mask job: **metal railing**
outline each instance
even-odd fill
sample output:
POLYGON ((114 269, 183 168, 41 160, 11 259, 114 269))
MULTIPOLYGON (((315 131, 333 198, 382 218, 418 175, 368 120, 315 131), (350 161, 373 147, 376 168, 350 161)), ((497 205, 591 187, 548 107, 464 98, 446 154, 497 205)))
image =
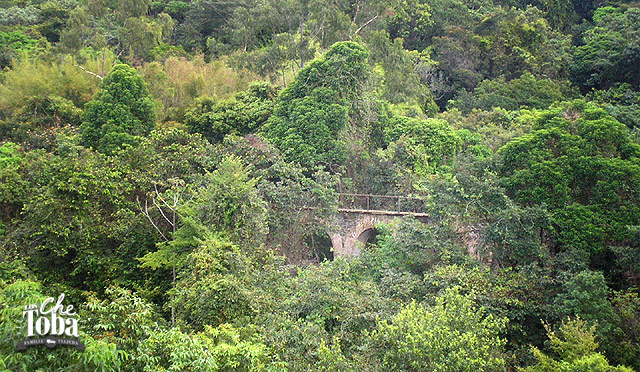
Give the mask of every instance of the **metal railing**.
POLYGON ((424 213, 427 211, 425 198, 405 196, 381 195, 346 193, 338 193, 338 208, 345 210, 383 211, 397 212, 402 213, 424 213))

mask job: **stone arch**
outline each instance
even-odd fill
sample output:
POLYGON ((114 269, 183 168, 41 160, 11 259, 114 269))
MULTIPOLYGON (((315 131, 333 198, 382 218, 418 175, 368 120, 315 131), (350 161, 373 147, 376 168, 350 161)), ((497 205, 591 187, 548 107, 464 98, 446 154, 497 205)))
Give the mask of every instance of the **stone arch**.
MULTIPOLYGON (((333 252, 335 257, 341 256, 346 257, 360 256, 362 247, 369 241, 378 223, 388 223, 404 214, 386 211, 367 211, 345 210, 339 210, 339 212, 332 217, 332 227, 330 234, 333 252)), ((415 216, 423 222, 428 222, 427 215, 415 216)))
POLYGON ((355 243, 357 249, 361 254, 361 250, 368 244, 377 242, 377 237, 380 231, 375 227, 363 230, 357 238, 355 243))
POLYGON ((355 214, 348 220, 343 220, 343 227, 341 232, 337 232, 331 236, 334 252, 336 256, 360 256, 361 250, 369 239, 379 222, 389 222, 392 218, 387 216, 368 214, 355 214))
POLYGON ((364 246, 369 240, 375 231, 375 228, 369 228, 365 230, 356 238, 357 242, 356 244, 360 243, 364 246))

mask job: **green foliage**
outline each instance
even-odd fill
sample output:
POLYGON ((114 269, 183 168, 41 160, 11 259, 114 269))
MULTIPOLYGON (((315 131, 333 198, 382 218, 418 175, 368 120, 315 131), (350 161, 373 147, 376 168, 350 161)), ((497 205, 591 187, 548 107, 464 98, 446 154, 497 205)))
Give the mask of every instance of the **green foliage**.
POLYGON ((495 108, 490 111, 484 111, 474 110, 465 117, 458 109, 449 110, 438 117, 449 122, 452 127, 456 129, 466 129, 472 133, 480 136, 482 144, 495 151, 514 138, 522 135, 530 130, 530 124, 519 118, 528 111, 509 111, 499 108, 495 108))
POLYGON ((369 53, 365 48, 354 42, 340 42, 335 44, 321 57, 311 62, 307 67, 300 71, 295 81, 286 88, 281 94, 279 103, 283 104, 310 95, 316 88, 326 88, 337 93, 341 99, 347 100, 356 97, 360 92, 367 73, 367 60, 369 53))
POLYGON ((640 343, 638 339, 640 323, 640 298, 635 290, 630 289, 625 291, 620 291, 615 294, 612 300, 612 305, 617 318, 619 319, 623 333, 622 339, 614 346, 616 351, 615 354, 618 360, 625 361, 625 364, 631 366, 636 370, 640 367, 640 363, 636 357, 640 351, 640 343))
POLYGON ((95 290, 102 288, 106 280, 118 278, 122 267, 111 266, 110 253, 120 245, 116 232, 121 230, 122 221, 120 211, 127 205, 124 196, 130 187, 122 181, 122 174, 105 166, 104 161, 95 154, 69 142, 61 139, 56 156, 46 154, 40 151, 29 153, 25 157, 25 168, 32 170, 23 176, 28 183, 29 198, 23 201, 21 218, 15 222, 15 228, 3 239, 2 244, 5 249, 18 246, 28 259, 29 264, 46 284, 65 283, 78 288, 89 288, 95 290), (91 279, 86 278, 88 273, 92 273, 91 279), (54 266, 60 270, 49 270, 54 266))
POLYGON ((108 47, 118 50, 119 54, 125 53, 132 59, 142 58, 149 60, 153 55, 153 49, 169 39, 175 23, 167 13, 160 13, 153 17, 146 16, 152 0, 136 1, 130 0, 111 2, 96 0, 91 0, 69 12, 65 28, 60 35, 60 42, 67 50, 77 51, 87 47, 103 50, 108 47))
MULTIPOLYGON (((138 146, 126 148, 110 159, 112 166, 124 172, 128 181, 136 187, 135 197, 146 198, 150 201, 155 193, 155 188, 162 192, 182 185, 191 184, 199 180, 205 172, 214 169, 216 163, 211 146, 200 134, 191 134, 179 129, 158 129, 151 132, 147 137, 141 138, 138 146)), ((168 201, 172 195, 166 195, 168 201)))
MULTIPOLYGON (((575 1, 569 0, 543 0, 533 2, 534 5, 545 11, 546 17, 549 21, 550 25, 556 28, 565 29, 569 28, 573 24, 579 21, 579 17, 575 9, 575 1)), ((589 3, 589 1, 585 1, 585 3, 589 3)))
POLYGON ((153 101, 145 82, 134 69, 124 64, 114 66, 105 78, 100 91, 94 99, 86 105, 82 127, 82 137, 84 145, 92 147, 101 153, 112 154, 126 144, 131 145, 138 143, 137 137, 147 135, 156 126, 156 118, 153 101))
MULTIPOLYGON (((108 160, 109 167, 119 172, 123 184, 130 185, 127 208, 120 210, 120 216, 127 222, 122 225, 117 234, 119 247, 110 256, 111 263, 122 269, 118 283, 137 290, 139 294, 149 300, 165 301, 165 292, 169 286, 167 279, 170 275, 166 270, 174 266, 174 261, 152 272, 140 269, 136 259, 156 250, 156 244, 161 241, 172 238, 172 234, 179 226, 171 226, 165 216, 175 218, 175 223, 180 221, 177 209, 183 207, 186 200, 192 199, 195 182, 208 170, 214 168, 215 162, 211 154, 211 148, 207 141, 197 134, 193 135, 177 129, 162 129, 151 132, 148 137, 142 138, 139 146, 127 148, 108 160)), ((162 254, 170 253, 170 249, 162 254)))
POLYGON ((15 109, 12 117, 0 123, 0 131, 4 138, 12 140, 22 144, 25 149, 42 148, 50 149, 55 147, 57 135, 61 132, 73 130, 80 125, 82 118, 82 111, 70 101, 62 97, 56 96, 35 96, 26 98, 21 107, 15 109))
POLYGON ((536 262, 542 262, 547 258, 548 253, 541 237, 541 232, 550 228, 551 223, 549 213, 543 208, 538 207, 524 208, 508 203, 503 209, 494 214, 485 231, 485 245, 476 251, 483 255, 490 255, 492 260, 511 266, 536 262))
POLYGON ((12 49, 17 52, 28 52, 32 50, 35 46, 37 44, 37 40, 30 37, 18 31, 11 32, 0 32, 0 48, 5 49, 5 48, 12 49))
POLYGON ((381 296, 375 284, 362 275, 358 262, 350 262, 343 259, 337 259, 332 262, 326 262, 318 266, 310 266, 304 269, 299 269, 297 275, 280 283, 275 293, 279 294, 278 298, 270 301, 271 305, 260 314, 259 319, 264 331, 265 340, 272 345, 288 366, 290 371, 306 371, 313 366, 328 364, 326 348, 340 349, 342 353, 335 358, 349 360, 356 357, 365 340, 365 332, 375 326, 377 319, 387 319, 395 306, 393 302, 381 296))
MULTIPOLYGON (((192 195, 192 199, 185 203, 171 207, 173 230, 164 233, 154 224, 165 241, 157 245, 158 249, 139 258, 143 267, 172 269, 175 288, 171 293, 173 305, 178 307, 177 318, 198 329, 207 324, 218 324, 229 321, 247 311, 245 301, 232 299, 243 297, 237 293, 237 279, 234 275, 247 269, 246 257, 258 254, 251 249, 263 243, 267 231, 265 203, 259 196, 255 187, 257 180, 250 178, 249 173, 238 158, 230 156, 224 158, 216 170, 205 175, 201 181, 199 190, 192 195), (242 255, 232 241, 248 245, 242 255), (210 294, 204 298, 199 295, 200 291, 206 291, 210 294)), ((175 196, 184 191, 178 189, 166 194, 175 196)), ((156 208, 166 217, 160 205, 156 208)))
POLYGON ((40 4, 39 3, 40 13, 40 23, 37 28, 39 33, 52 43, 60 41, 60 34, 64 29, 68 20, 70 13, 77 4, 73 1, 46 1, 40 4))
POLYGON ((281 149, 288 159, 306 168, 312 168, 316 166, 327 167, 334 165, 344 159, 345 153, 344 145, 338 138, 338 132, 347 125, 347 109, 342 105, 337 92, 326 88, 317 88, 309 96, 293 99, 285 105, 282 101, 278 103, 271 118, 263 128, 266 138, 276 146, 281 149))
POLYGON ((253 338, 244 339, 237 330, 227 324, 216 328, 208 327, 204 332, 192 335, 181 331, 177 328, 166 330, 160 330, 151 334, 149 338, 141 343, 139 347, 141 357, 137 360, 139 367, 138 371, 187 371, 191 372, 206 371, 230 371, 253 372, 262 371, 275 372, 287 370, 271 354, 266 346, 257 339, 253 338))
MULTIPOLYGON (((120 36, 123 47, 128 48, 129 54, 148 60, 152 59, 153 55, 153 48, 161 45, 163 41, 167 40, 175 23, 168 14, 162 13, 153 20, 150 20, 145 17, 130 17, 125 20, 120 31, 120 36)), ((135 2, 138 4, 144 2, 135 2)))
POLYGON ((7 171, 12 170, 16 171, 23 160, 23 156, 21 155, 19 147, 15 143, 9 142, 5 142, 0 148, 0 168, 7 171))
POLYGON ((638 0, 362 0, 352 1, 82 0, 0 0, 0 303, 0 370, 71 371, 516 371, 631 371, 617 364, 640 368, 640 303, 636 288, 640 282, 640 89, 638 73, 638 0), (69 348, 16 350, 23 305, 63 291, 79 306, 84 353, 69 348), (346 193, 411 196, 372 202, 370 208, 425 212, 429 218, 396 218, 365 233, 369 240, 360 257, 343 258, 331 251, 338 232, 351 239, 335 217, 354 217, 344 212, 346 193))
POLYGON ((413 104, 419 107, 421 111, 431 114, 438 111, 428 84, 428 79, 420 73, 422 69, 430 69, 432 61, 421 54, 404 50, 401 39, 390 40, 386 32, 381 31, 374 34, 369 40, 369 48, 371 52, 371 62, 375 64, 375 70, 382 70, 382 77, 383 89, 382 98, 394 104, 413 104))
POLYGON ((405 47, 410 50, 424 50, 428 45, 429 32, 434 25, 435 21, 433 17, 431 8, 428 2, 417 1, 407 1, 405 6, 400 8, 401 12, 395 14, 388 24, 387 28, 390 34, 395 38, 401 38, 404 42, 405 47))
POLYGON ((549 268, 544 268, 534 264, 520 266, 516 269, 510 268, 500 269, 496 264, 492 270, 487 266, 483 267, 476 262, 470 261, 465 264, 461 263, 453 265, 440 265, 426 273, 424 277, 424 285, 427 298, 441 294, 449 289, 459 287, 462 293, 473 294, 478 306, 484 307, 488 313, 498 317, 508 318, 509 321, 501 332, 502 336, 510 341, 506 346, 507 350, 517 357, 517 364, 521 364, 527 361, 528 348, 530 344, 542 346, 544 339, 544 330, 540 321, 541 317, 555 320, 559 319, 554 312, 548 311, 551 307, 550 301, 557 295, 557 280, 553 271, 549 268))
POLYGON ((9 26, 18 25, 27 26, 32 25, 38 23, 40 19, 41 13, 40 9, 32 5, 30 5, 25 7, 13 6, 6 8, 0 9, 0 25, 11 25, 9 26))
POLYGON ((165 121, 172 126, 177 126, 170 121, 183 121, 185 112, 195 99, 201 97, 216 97, 220 99, 224 99, 239 91, 248 89, 249 84, 255 78, 255 74, 245 70, 236 71, 227 66, 228 60, 224 58, 205 62, 203 55, 196 55, 188 59, 184 57, 184 52, 167 58, 162 62, 153 62, 144 64, 140 69, 141 74, 147 83, 151 93, 156 100, 156 106, 158 113, 158 117, 161 121, 165 121))
POLYGON ((253 135, 249 135, 243 138, 226 136, 220 156, 234 155, 242 159, 245 164, 251 164, 251 176, 258 181, 256 187, 261 197, 266 203, 266 220, 268 224, 268 235, 265 243, 269 249, 273 249, 285 255, 291 263, 301 263, 317 257, 318 252, 314 252, 306 243, 313 234, 325 234, 329 226, 329 216, 333 213, 337 199, 334 188, 337 183, 337 177, 321 172, 314 173, 312 177, 307 177, 300 168, 284 160, 284 156, 261 138, 253 135))
POLYGON ((404 117, 396 117, 391 119, 384 129, 386 141, 389 147, 402 146, 406 152, 408 167, 413 166, 417 174, 422 175, 434 172, 441 166, 447 165, 455 154, 461 149, 462 139, 458 133, 452 129, 446 121, 437 119, 428 119, 424 120, 404 117))
POLYGON ((5 234, 5 224, 9 224, 19 213, 25 200, 27 183, 22 176, 20 172, 20 167, 23 162, 23 157, 19 151, 19 147, 14 143, 10 142, 5 142, 0 148, 0 210, 2 210, 2 217, 0 220, 0 238, 5 234))
POLYGON ((456 97, 455 101, 450 101, 449 105, 450 107, 459 109, 466 114, 470 113, 473 109, 477 109, 489 111, 495 107, 499 107, 507 110, 514 111, 523 107, 539 109, 546 109, 553 103, 573 96, 574 95, 566 85, 562 85, 549 79, 537 79, 530 73, 525 73, 522 77, 506 82, 503 77, 496 80, 487 80, 480 82, 471 95, 465 91, 456 97))
POLYGON ((380 322, 377 329, 370 337, 383 369, 397 371, 410 371, 418 369, 427 369, 431 371, 493 371, 505 369, 505 361, 502 351, 506 341, 497 335, 504 327, 506 320, 486 314, 486 310, 476 306, 471 298, 466 297, 453 289, 436 298, 434 306, 427 306, 414 302, 410 303, 389 321, 380 322))
MULTIPOLYGON (((221 3, 209 0, 204 0, 191 3, 188 8, 181 6, 180 13, 184 18, 180 24, 176 26, 175 37, 177 44, 183 46, 186 50, 203 49, 205 45, 207 37, 211 36, 218 29, 229 19, 233 11, 241 3, 235 2, 229 2, 221 3)), ((168 7, 167 11, 172 11, 172 7, 168 7)), ((249 21, 248 17, 245 21, 249 21)))
POLYGON ((18 31, 6 32, 0 31, 0 69, 4 69, 6 67, 11 65, 11 61, 16 55, 27 54, 33 51, 38 43, 38 41, 18 31))
MULTIPOLYGON (((375 277, 382 275, 392 275, 394 271, 407 271, 418 278, 422 278, 426 272, 441 264, 451 264, 455 262, 464 260, 464 251, 455 241, 454 232, 444 226, 426 226, 418 220, 407 218, 399 221, 393 226, 380 226, 377 246, 372 247, 364 252, 363 259, 375 273, 375 277)), ((404 292, 398 287, 389 288, 389 295, 394 296, 404 292)), ((390 285, 396 284, 389 278, 380 280, 387 280, 390 285)))
POLYGON ((557 360, 543 353, 538 349, 534 347, 532 351, 537 363, 521 370, 527 372, 566 371, 621 372, 632 372, 633 370, 627 367, 621 366, 614 367, 610 365, 605 356, 597 352, 598 344, 595 340, 595 326, 590 327, 583 321, 579 318, 572 320, 563 321, 558 330, 558 334, 551 330, 550 326, 545 325, 552 349, 558 356, 557 360))
MULTIPOLYGON (((302 38, 295 34, 287 33, 280 33, 273 36, 272 44, 249 53, 243 53, 235 57, 234 60, 238 65, 257 72, 262 76, 266 76, 270 77, 272 82, 281 79, 283 85, 286 85, 289 66, 296 66, 293 71, 297 71, 309 60, 314 58, 315 50, 306 39, 302 38), (295 64, 291 62, 295 60, 295 64)), ((209 45, 210 49, 215 49, 209 45)))
POLYGON ((281 92, 273 114, 263 129, 266 138, 282 151, 288 159, 298 163, 309 170, 317 166, 332 167, 344 157, 345 149, 339 138, 339 133, 348 123, 349 110, 348 101, 357 96, 366 77, 366 61, 369 53, 358 44, 351 42, 335 43, 330 50, 322 57, 313 61, 300 72, 294 82, 281 92))
POLYGON ((541 12, 536 7, 527 7, 523 12, 504 8, 498 8, 481 22, 478 27, 477 32, 481 37, 479 46, 485 55, 491 58, 492 63, 488 66, 491 76, 497 77, 504 74, 508 78, 514 78, 522 74, 517 71, 529 71, 538 76, 546 76, 554 78, 563 76, 569 61, 570 40, 567 36, 553 31, 541 12))
MULTIPOLYGON (((516 79, 528 71, 537 77, 562 78, 566 75, 570 61, 571 39, 565 35, 552 30, 542 12, 534 7, 528 7, 524 10, 505 7, 497 7, 483 17, 480 22, 474 22, 475 27, 471 29, 462 27, 454 22, 447 26, 447 32, 435 38, 433 59, 439 62, 439 68, 453 86, 448 92, 457 90, 462 93, 461 87, 470 91, 481 81, 488 78, 493 79, 503 76, 507 80, 516 79)), ((443 98, 452 98, 448 94, 443 98)))
POLYGON ((608 289, 604 277, 601 272, 595 272, 587 270, 571 275, 571 277, 563 280, 563 291, 559 293, 555 300, 556 313, 563 318, 570 317, 578 317, 588 323, 593 325, 597 324, 598 328, 597 334, 604 343, 605 350, 609 352, 614 349, 613 345, 615 333, 619 331, 616 327, 613 310, 611 304, 608 299, 608 289))
POLYGON ((627 82, 637 90, 640 86, 640 75, 635 67, 640 63, 637 53, 640 44, 638 20, 640 16, 640 10, 632 8, 622 12, 615 8, 607 7, 596 10, 594 16, 595 25, 582 35, 586 44, 576 47, 572 66, 572 79, 585 91, 593 87, 606 89, 616 82, 627 82))
MULTIPOLYGON (((274 81, 279 79, 285 86, 289 80, 289 75, 298 72, 306 66, 307 62, 313 58, 318 50, 327 49, 334 43, 349 40, 353 40, 362 35, 366 39, 369 35, 369 31, 374 32, 384 28, 384 22, 393 15, 393 11, 400 3, 396 1, 388 2, 377 0, 368 0, 353 4, 343 1, 329 3, 321 1, 289 2, 278 0, 267 0, 257 4, 248 4, 237 3, 223 32, 209 39, 215 45, 214 50, 230 49, 237 52, 234 59, 240 65, 259 72, 264 76, 268 76, 274 81)), ((230 3, 230 9, 236 3, 230 3)))
POLYGON ((172 302, 177 308, 176 314, 178 321, 196 330, 201 330, 206 326, 217 326, 234 320, 250 314, 249 300, 242 282, 244 277, 243 272, 248 269, 248 262, 237 246, 226 239, 213 235, 209 235, 199 240, 197 248, 186 258, 175 286, 172 291, 173 297, 172 302))
POLYGON ((206 175, 199 191, 196 195, 191 205, 187 207, 187 214, 196 219, 205 226, 215 231, 230 233, 237 241, 252 242, 259 242, 263 240, 266 232, 265 203, 260 197, 256 189, 257 179, 251 177, 247 167, 243 164, 241 160, 233 156, 225 157, 216 170, 206 175))
POLYGON ((84 316, 81 320, 81 327, 92 329, 94 337, 116 345, 130 356, 135 356, 135 352, 140 342, 148 337, 159 326, 153 321, 155 316, 150 305, 129 290, 114 286, 105 289, 105 299, 99 299, 93 294, 89 296, 83 312, 84 316))
POLYGON ((548 249, 545 245, 544 231, 551 228, 551 215, 544 206, 520 206, 508 197, 500 184, 502 180, 493 168, 492 160, 479 157, 467 148, 467 153, 458 156, 447 173, 421 181, 418 187, 426 196, 425 201, 430 217, 441 224, 458 226, 454 231, 464 244, 468 253, 495 267, 516 267, 544 261, 548 258, 548 249))
POLYGON ((614 117, 620 122, 625 124, 630 128, 640 128, 640 101, 640 93, 631 89, 631 85, 627 83, 622 83, 613 86, 606 90, 593 90, 589 95, 593 100, 604 104, 604 108, 614 117))
MULTIPOLYGON (((69 56, 65 56, 55 63, 46 60, 38 59, 34 60, 23 58, 14 62, 11 70, 3 73, 0 82, 0 111, 4 117, 11 116, 11 111, 21 108, 25 101, 32 97, 60 96, 73 102, 76 107, 81 107, 90 100, 99 87, 100 80, 89 75, 77 67, 78 60, 69 56)), ((100 61, 96 56, 88 57, 81 65, 90 71, 99 71, 100 61)), ((113 55, 106 55, 106 64, 110 63, 113 59, 113 55)))
POLYGON ((640 180, 638 176, 640 149, 637 144, 632 143, 625 126, 594 105, 578 101, 555 106, 551 110, 535 113, 533 117, 533 132, 516 139, 501 148, 501 171, 504 176, 504 184, 518 201, 526 205, 546 204, 551 209, 558 244, 565 248, 570 247, 588 252, 595 252, 605 247, 606 242, 624 243, 629 237, 626 225, 637 225, 640 215, 637 209, 640 180))
POLYGON ((277 90, 268 83, 253 83, 246 92, 240 92, 227 99, 218 100, 207 97, 198 98, 185 114, 185 124, 190 131, 201 133, 212 143, 220 142, 228 134, 244 135, 257 130, 266 123, 272 112, 274 102, 277 96, 277 90))

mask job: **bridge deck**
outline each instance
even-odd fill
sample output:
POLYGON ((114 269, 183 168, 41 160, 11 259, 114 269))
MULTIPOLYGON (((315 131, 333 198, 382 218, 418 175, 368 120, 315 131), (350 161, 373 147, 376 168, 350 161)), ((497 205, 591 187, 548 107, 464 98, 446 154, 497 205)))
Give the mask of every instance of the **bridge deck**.
POLYGON ((411 216, 419 218, 429 218, 429 215, 426 213, 410 212, 398 211, 380 210, 360 209, 338 208, 338 211, 344 213, 351 213, 370 214, 377 215, 400 216, 411 216))
POLYGON ((424 198, 408 196, 385 195, 338 193, 338 211, 346 213, 364 213, 380 215, 397 216, 411 216, 425 218, 430 216, 423 211, 426 209, 424 198))

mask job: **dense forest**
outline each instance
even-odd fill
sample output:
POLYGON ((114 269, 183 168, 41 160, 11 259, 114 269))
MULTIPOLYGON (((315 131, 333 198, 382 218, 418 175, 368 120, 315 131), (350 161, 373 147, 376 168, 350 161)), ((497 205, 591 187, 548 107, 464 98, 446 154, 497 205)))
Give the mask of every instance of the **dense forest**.
POLYGON ((640 2, 630 0, 107 0, 1 0, 0 13, 0 371, 254 371, 619 372, 640 371, 640 2), (429 220, 407 215, 377 225, 358 256, 336 255, 329 237, 336 230, 335 219, 345 194, 404 196, 429 220), (87 349, 33 347, 16 352, 16 344, 24 338, 23 308, 63 293, 78 309, 80 339, 87 349))

